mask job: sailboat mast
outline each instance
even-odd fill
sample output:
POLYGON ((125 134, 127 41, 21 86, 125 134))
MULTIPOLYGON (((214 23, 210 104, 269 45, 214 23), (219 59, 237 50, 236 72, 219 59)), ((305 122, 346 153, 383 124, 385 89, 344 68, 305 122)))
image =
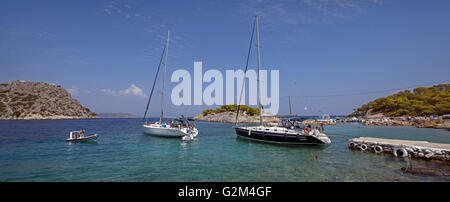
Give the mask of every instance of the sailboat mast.
POLYGON ((260 71, 260 54, 259 37, 259 28, 258 21, 258 17, 257 15, 255 19, 256 23, 256 28, 257 46, 257 53, 258 71, 258 107, 260 111, 260 125, 263 125, 262 109, 261 102, 261 88, 260 71))
POLYGON ((164 89, 165 85, 166 71, 167 61, 168 51, 168 47, 170 36, 170 30, 168 30, 168 33, 166 43, 166 50, 165 57, 164 68, 163 81, 162 85, 161 102, 161 108, 160 119, 160 123, 162 123, 163 115, 163 111, 164 95, 164 89))
POLYGON ((289 103, 289 107, 290 115, 292 116, 291 102, 291 99, 290 98, 292 97, 288 96, 289 103))

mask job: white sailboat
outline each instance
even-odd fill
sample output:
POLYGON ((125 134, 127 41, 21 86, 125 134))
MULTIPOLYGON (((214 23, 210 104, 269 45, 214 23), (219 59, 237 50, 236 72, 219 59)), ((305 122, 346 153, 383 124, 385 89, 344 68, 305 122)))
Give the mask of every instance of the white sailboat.
POLYGON ((193 139, 197 136, 198 132, 197 128, 196 128, 192 126, 187 126, 185 123, 181 124, 181 119, 177 119, 169 123, 156 122, 152 123, 146 123, 142 125, 143 131, 145 134, 164 137, 181 137, 184 139, 188 140, 193 139))
POLYGON ((155 77, 152 88, 147 105, 142 124, 142 129, 144 134, 163 137, 180 137, 184 140, 190 140, 196 137, 198 133, 198 131, 195 124, 191 124, 188 119, 187 119, 182 116, 182 118, 173 120, 170 122, 163 122, 163 115, 164 93, 165 81, 167 64, 168 48, 170 36, 170 30, 168 30, 168 33, 165 46, 163 50, 158 68, 155 77), (147 123, 146 118, 149 106, 154 89, 155 85, 163 58, 164 58, 164 72, 162 84, 161 99, 161 106, 160 117, 159 122, 147 123))

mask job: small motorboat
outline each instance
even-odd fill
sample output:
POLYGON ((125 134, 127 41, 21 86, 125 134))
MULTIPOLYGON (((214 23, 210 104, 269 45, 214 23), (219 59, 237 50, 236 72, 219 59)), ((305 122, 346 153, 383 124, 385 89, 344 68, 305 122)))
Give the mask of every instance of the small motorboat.
POLYGON ((183 139, 181 140, 187 141, 194 140, 194 135, 192 134, 187 134, 181 138, 183 139))
POLYGON ((182 140, 187 141, 194 140, 195 138, 198 134, 198 130, 196 128, 190 127, 188 128, 183 128, 182 130, 184 134, 185 132, 185 136, 182 137, 182 140))
POLYGON ((66 141, 71 142, 75 142, 88 141, 97 139, 99 136, 100 135, 96 134, 89 136, 84 136, 84 130, 80 130, 82 131, 71 131, 68 139, 66 139, 66 141))

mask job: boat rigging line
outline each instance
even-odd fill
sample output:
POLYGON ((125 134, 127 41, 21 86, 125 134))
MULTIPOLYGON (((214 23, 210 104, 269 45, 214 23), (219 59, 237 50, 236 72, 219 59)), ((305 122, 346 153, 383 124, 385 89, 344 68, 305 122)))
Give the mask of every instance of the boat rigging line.
POLYGON ((254 22, 253 25, 251 37, 249 47, 248 54, 247 58, 246 63, 244 74, 244 82, 243 80, 241 91, 239 100, 238 104, 236 117, 235 124, 236 125, 238 121, 238 118, 240 109, 242 97, 245 85, 245 78, 248 68, 249 61, 250 57, 251 51, 254 35, 255 28, 256 22, 254 22))
POLYGON ((161 57, 157 70, 154 80, 153 84, 149 97, 146 107, 146 108, 143 118, 142 123, 146 122, 146 118, 149 106, 152 96, 157 79, 160 69, 160 67, 162 63, 164 56, 164 55, 166 51, 166 46, 164 46, 161 56, 161 57))
MULTIPOLYGON (((399 90, 404 90, 413 88, 420 87, 428 85, 444 83, 445 82, 449 82, 450 80, 445 80, 443 81, 433 82, 424 84, 420 84, 413 86, 406 87, 400 88, 387 89, 383 90, 371 91, 355 93, 347 94, 341 94, 323 95, 318 95, 304 96, 306 95, 301 96, 301 95, 297 96, 293 95, 295 96, 289 95, 294 98, 297 97, 313 98, 330 97, 338 97, 351 96, 362 95, 378 93, 383 92, 387 92, 399 90)), ((283 97, 289 97, 287 96, 280 96, 283 97)))

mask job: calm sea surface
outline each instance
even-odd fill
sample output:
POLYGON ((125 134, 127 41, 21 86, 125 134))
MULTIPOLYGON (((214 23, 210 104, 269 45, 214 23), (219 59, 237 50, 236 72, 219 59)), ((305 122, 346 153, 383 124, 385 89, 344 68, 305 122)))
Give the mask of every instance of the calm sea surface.
MULTIPOLYGON (((408 127, 369 127, 354 123, 339 124, 335 126, 325 126, 325 132, 331 136, 332 144, 327 146, 283 146, 253 142, 237 138, 231 124, 209 123, 197 123, 200 132, 195 141, 185 143, 179 139, 171 139, 148 136, 140 132, 140 119, 98 119, 93 120, 23 121, 0 121, 0 181, 446 181, 450 181, 450 177, 414 175, 402 172, 400 168, 406 165, 406 160, 387 155, 380 155, 351 150, 347 148, 348 139, 362 136, 430 141, 431 142, 450 143, 450 132, 445 130, 408 127), (85 127, 88 136, 96 132, 101 136, 94 143, 67 143, 65 140, 71 130, 78 130, 85 127), (314 159, 317 153, 319 159, 314 159)), ((423 160, 412 160, 413 166, 448 170, 450 166, 423 160)))

